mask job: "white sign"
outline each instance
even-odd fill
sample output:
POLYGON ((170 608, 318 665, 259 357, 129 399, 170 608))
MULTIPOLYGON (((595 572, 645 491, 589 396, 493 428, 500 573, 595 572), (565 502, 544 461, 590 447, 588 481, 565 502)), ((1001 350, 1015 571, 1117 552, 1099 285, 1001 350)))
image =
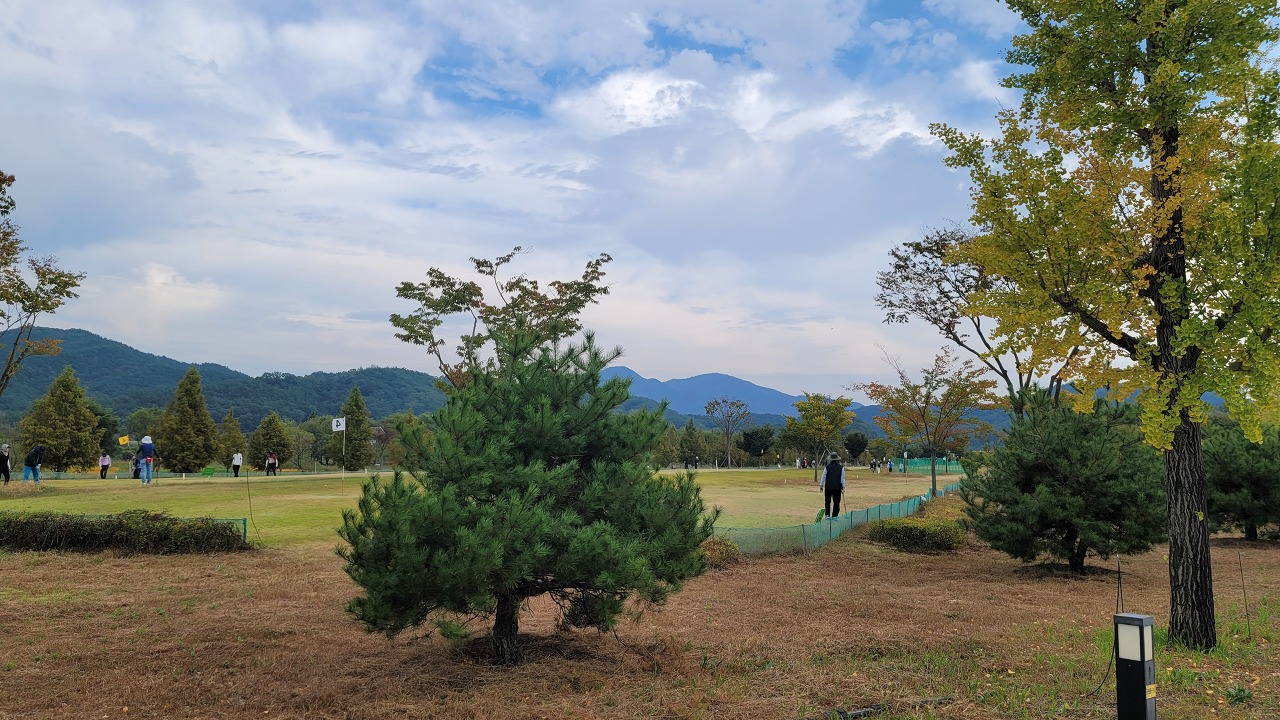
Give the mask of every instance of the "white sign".
POLYGON ((345 431, 345 417, 341 417, 339 418, 334 418, 332 422, 332 429, 334 432, 345 431))

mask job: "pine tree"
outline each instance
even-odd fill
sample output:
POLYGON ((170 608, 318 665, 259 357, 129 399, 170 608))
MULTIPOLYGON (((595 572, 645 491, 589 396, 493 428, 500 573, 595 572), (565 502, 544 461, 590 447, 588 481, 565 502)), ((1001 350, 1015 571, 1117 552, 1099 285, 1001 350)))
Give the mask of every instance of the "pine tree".
POLYGON ((278 414, 273 411, 264 418, 250 436, 249 443, 249 451, 245 462, 255 469, 264 470, 267 455, 269 451, 274 450, 283 463, 285 458, 291 457, 293 450, 293 435, 278 414))
POLYGON ((983 470, 967 464, 961 491, 976 534, 994 548, 1026 562, 1045 556, 1067 561, 1071 570, 1084 573, 1086 557, 1091 553, 1107 559, 1110 555, 1146 552, 1164 537, 1164 497, 1160 484, 1162 470, 1159 453, 1143 442, 1137 406, 1097 400, 1092 414, 1057 406, 1045 390, 1027 393, 1020 404, 1026 415, 1011 414, 1012 424, 1004 446, 995 450, 983 470))
POLYGON ((234 408, 230 408, 218 426, 216 434, 217 460, 227 468, 231 467, 233 455, 238 452, 246 453, 246 439, 241 429, 240 423, 234 414, 234 408))
POLYGON ((190 473, 200 471, 217 456, 216 427, 207 407, 199 371, 191 366, 177 386, 173 397, 162 415, 158 431, 154 439, 162 463, 175 473, 190 473))
MULTIPOLYGON (((46 449, 42 465, 56 472, 62 472, 74 468, 87 468, 94 465, 101 450, 100 442, 102 432, 98 425, 98 418, 90 407, 85 393, 71 367, 67 365, 51 385, 46 394, 34 402, 19 424, 19 436, 26 451, 38 445, 44 445, 46 449)), ((19 465, 23 456, 15 454, 19 465)))
POLYGON ((342 407, 340 416, 345 417, 345 439, 343 432, 331 432, 327 444, 328 456, 337 460, 348 471, 364 470, 370 466, 373 458, 372 433, 369 413, 358 387, 353 387, 342 407))
POLYGON ((520 606, 528 598, 548 593, 564 610, 565 625, 610 629, 632 595, 656 604, 703 568, 698 544, 710 535, 715 514, 707 515, 691 473, 674 480, 653 474, 650 455, 667 426, 659 411, 614 412, 629 396, 629 382, 616 378, 601 384, 601 372, 621 351, 601 352, 588 333, 583 344, 548 345, 536 350, 525 335, 509 342, 492 336, 499 348, 497 366, 469 365, 468 382, 452 391, 445 406, 432 416, 430 435, 406 422, 400 439, 408 451, 407 464, 416 483, 398 470, 389 481, 374 477, 365 489, 356 511, 344 511, 342 554, 348 573, 365 591, 348 609, 371 630, 391 636, 427 621, 437 611, 460 613, 494 612, 493 653, 500 663, 520 662, 517 638, 520 606))
POLYGON ((690 418, 680 436, 679 449, 680 461, 687 467, 692 467, 697 465, 703 452, 704 443, 701 430, 694 425, 692 418, 690 418))
POLYGON ((1280 476, 1275 471, 1280 462, 1280 431, 1274 426, 1263 427, 1262 443, 1251 443, 1245 436, 1238 422, 1216 415, 1207 426, 1204 448, 1205 466, 1208 485, 1208 517, 1215 528, 1242 528, 1247 540, 1259 540, 1259 528, 1280 523, 1280 476))

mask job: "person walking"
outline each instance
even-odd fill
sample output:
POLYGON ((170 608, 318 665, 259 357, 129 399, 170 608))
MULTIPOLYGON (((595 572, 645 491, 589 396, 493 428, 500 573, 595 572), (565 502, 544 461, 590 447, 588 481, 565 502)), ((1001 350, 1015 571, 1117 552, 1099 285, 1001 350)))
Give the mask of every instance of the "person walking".
POLYGON ((25 483, 29 477, 33 479, 35 484, 38 486, 40 481, 40 467, 45 451, 45 446, 38 444, 29 452, 24 461, 24 465, 23 482, 25 483))
POLYGON ((7 444, 0 444, 0 473, 3 477, 3 484, 7 486, 10 480, 10 446, 7 444))
POLYGON ((279 459, 274 450, 270 450, 268 453, 265 464, 266 474, 269 475, 276 476, 279 465, 279 459))
POLYGON ((156 447, 152 440, 151 436, 147 435, 143 439, 140 445, 137 453, 139 460, 140 476, 141 484, 145 486, 152 484, 154 466, 158 458, 158 455, 156 447))
POLYGON ((243 454, 237 451, 233 455, 231 465, 233 473, 233 477, 238 477, 243 460, 243 454))
POLYGON ((839 515, 841 496, 845 488, 845 469, 839 458, 838 454, 833 452, 830 456, 827 464, 823 471, 820 482, 820 486, 824 493, 824 508, 828 518, 833 518, 839 515))
POLYGON ((99 458, 100 474, 100 479, 106 479, 107 474, 111 463, 111 457, 104 451, 99 458))

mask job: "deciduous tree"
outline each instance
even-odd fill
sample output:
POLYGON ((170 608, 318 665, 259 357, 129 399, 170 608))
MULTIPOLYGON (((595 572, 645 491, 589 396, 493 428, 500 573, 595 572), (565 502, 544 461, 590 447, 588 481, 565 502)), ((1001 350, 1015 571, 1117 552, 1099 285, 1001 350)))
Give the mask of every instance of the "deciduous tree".
POLYGON ((22 261, 28 249, 19 238, 19 227, 9 219, 16 203, 8 193, 16 178, 0 171, 0 353, 3 357, 3 364, 0 368, 0 395, 4 392, 25 359, 32 355, 57 355, 61 341, 49 339, 30 339, 37 320, 41 314, 52 314, 68 300, 79 296, 75 291, 86 274, 59 269, 55 257, 30 257, 22 261))
POLYGON ((1016 38, 1007 59, 1026 68, 1005 83, 1024 92, 1021 109, 1000 113, 1001 135, 992 141, 941 125, 934 129, 953 153, 947 163, 971 173, 975 237, 955 249, 951 259, 975 265, 998 282, 971 295, 974 313, 997 319, 1000 341, 1038 357, 1064 359, 1087 407, 1095 388, 1109 388, 1122 398, 1140 390, 1146 440, 1164 452, 1168 514, 1171 599, 1170 638, 1206 650, 1217 643, 1200 423, 1209 415, 1202 394, 1215 391, 1253 439, 1258 438, 1260 414, 1280 398, 1280 348, 1272 337, 1280 315, 1275 269, 1280 261, 1280 158, 1277 70, 1263 55, 1279 36, 1275 0, 1141 0, 1082 3, 1071 0, 1009 0, 1031 31, 1016 38))
POLYGON ((864 392, 876 404, 882 406, 882 413, 873 420, 889 436, 905 444, 913 440, 920 442, 930 458, 932 496, 937 494, 936 462, 938 448, 953 446, 973 433, 982 431, 989 424, 975 419, 973 412, 1000 407, 993 390, 997 382, 982 378, 986 371, 969 360, 958 363, 948 347, 935 357, 933 365, 922 370, 920 382, 912 380, 899 359, 886 354, 885 359, 898 375, 899 384, 861 383, 851 385, 850 389, 864 392))
POLYGON ((832 449, 841 446, 841 431, 851 423, 857 415, 848 409, 853 401, 845 397, 830 398, 821 394, 805 392, 803 400, 795 402, 799 418, 786 417, 784 427, 778 438, 779 444, 795 448, 806 455, 813 463, 814 481, 817 482, 820 460, 832 449))
MULTIPOLYGON (((95 464, 101 449, 101 431, 98 426, 98 418, 90 408, 87 397, 71 366, 66 366, 53 382, 44 396, 36 400, 19 423, 19 436, 24 449, 28 451, 36 445, 44 445, 46 449, 42 464, 58 473, 74 468, 86 468, 95 464)), ((22 456, 15 456, 20 466, 22 456)))
POLYGON ((704 412, 715 421, 724 435, 726 454, 726 467, 732 467, 732 440, 736 432, 748 422, 750 417, 750 410, 748 405, 743 401, 722 396, 709 401, 704 408, 704 412))
POLYGON ((397 289, 398 297, 419 303, 420 307, 407 316, 393 314, 389 320, 399 331, 395 336, 406 342, 425 347, 436 359, 446 386, 464 385, 473 361, 493 370, 493 357, 485 358, 483 350, 494 335, 512 336, 517 332, 529 333, 539 342, 549 342, 570 337, 581 330, 580 315, 583 309, 608 293, 608 287, 601 282, 604 276, 603 266, 612 259, 605 253, 588 262, 579 280, 548 282, 550 292, 544 292, 538 282, 522 274, 505 280, 499 277, 500 270, 524 251, 518 246, 509 253, 494 260, 470 258, 475 270, 492 288, 488 297, 480 283, 458 279, 435 267, 428 269, 426 283, 402 282, 397 289), (450 362, 445 355, 447 339, 440 334, 445 318, 459 313, 471 319, 470 331, 461 335, 456 348, 456 361, 450 362))
POLYGON ((197 473, 217 457, 216 425, 208 410, 202 387, 201 377, 196 367, 190 367, 180 381, 170 402, 164 411, 155 438, 157 449, 165 466, 174 472, 183 473, 197 473))

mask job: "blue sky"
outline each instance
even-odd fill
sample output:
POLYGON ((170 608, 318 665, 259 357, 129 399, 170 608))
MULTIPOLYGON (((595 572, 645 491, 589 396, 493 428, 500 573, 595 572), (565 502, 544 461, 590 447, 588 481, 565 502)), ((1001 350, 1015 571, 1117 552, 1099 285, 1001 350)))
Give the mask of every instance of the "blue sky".
POLYGON ((886 326, 872 299, 890 247, 967 215, 967 178, 943 166, 944 149, 927 133, 931 121, 987 132, 998 109, 1018 102, 998 81, 1011 70, 1002 60, 1018 19, 996 0, 691 0, 668 2, 381 1, 161 2, 9 0, 0 22, 0 168, 15 176, 16 220, 29 247, 89 274, 78 298, 47 323, 86 329, 150 352, 192 362, 217 362, 245 372, 338 370, 378 364, 435 371, 425 354, 394 339, 387 315, 413 309, 393 294, 399 281, 419 281, 431 265, 465 275, 469 257, 495 257, 518 245, 533 249, 515 269, 541 279, 576 277, 590 258, 607 251, 611 293, 585 317, 602 342, 624 347, 623 365, 662 380, 722 371, 788 392, 842 393, 850 382, 893 379, 880 348, 922 368, 943 344, 927 326, 886 326))

